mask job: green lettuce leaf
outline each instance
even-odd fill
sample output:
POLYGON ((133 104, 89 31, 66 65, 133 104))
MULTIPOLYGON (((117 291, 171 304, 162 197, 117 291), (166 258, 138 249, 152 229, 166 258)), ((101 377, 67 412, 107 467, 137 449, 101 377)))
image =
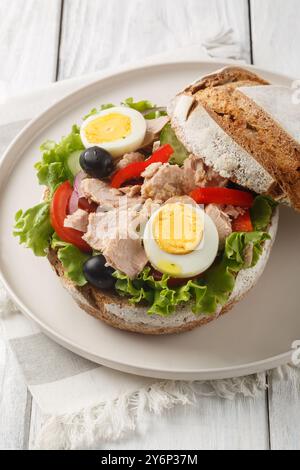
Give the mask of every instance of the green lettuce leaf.
POLYGON ((69 135, 63 137, 59 143, 55 143, 54 141, 47 141, 41 145, 42 156, 41 160, 35 164, 39 184, 47 186, 50 190, 51 194, 53 193, 58 185, 67 180, 73 183, 74 177, 67 164, 68 158, 73 152, 85 149, 84 148, 80 136, 80 130, 78 126, 74 125, 69 135))
POLYGON ((52 239, 51 246, 53 249, 57 249, 57 255, 63 266, 65 273, 65 275, 77 285, 80 286, 84 286, 87 282, 84 276, 83 271, 83 265, 90 256, 82 252, 76 247, 73 245, 60 240, 55 232, 52 239))
POLYGON ((115 107, 117 105, 115 105, 111 103, 107 103, 100 106, 98 110, 97 108, 92 108, 92 110, 87 114, 83 117, 83 120, 87 119, 87 118, 100 112, 101 111, 115 107))
MULTIPOLYGON (((155 104, 148 100, 134 101, 133 97, 129 97, 119 104, 136 110, 143 114, 145 118, 151 120, 162 116, 166 116, 167 112, 163 109, 155 109, 157 108, 155 104)), ((99 106, 99 108, 93 108, 88 114, 83 117, 83 121, 84 120, 91 116, 96 114, 103 110, 111 108, 118 106, 109 102, 108 104, 104 104, 99 106)))
POLYGON ((278 203, 271 198, 267 196, 257 196, 252 207, 250 211, 252 222, 255 230, 257 231, 266 230, 269 225, 270 224, 273 212, 278 203))
POLYGON ((149 304, 148 314, 155 314, 165 316, 171 315, 175 310, 178 305, 191 301, 192 303, 192 311, 197 315, 203 314, 210 315, 214 314, 219 306, 224 305, 228 300, 233 290, 237 273, 242 269, 245 269, 256 264, 262 252, 264 242, 269 238, 269 234, 262 232, 252 232, 250 233, 233 233, 227 238, 223 255, 216 260, 213 266, 204 273, 202 277, 196 280, 190 280, 184 285, 180 287, 168 287, 169 276, 164 275, 160 281, 156 281, 151 274, 151 267, 146 267, 136 279, 132 280, 122 273, 115 271, 114 276, 117 280, 115 286, 120 295, 124 295, 129 297, 129 303, 136 304, 143 302, 149 304), (253 251, 252 260, 249 267, 246 258, 246 248, 251 246, 253 251))
POLYGON ((148 100, 143 100, 135 102, 133 98, 131 97, 126 99, 121 103, 121 104, 136 110, 144 114, 145 119, 149 119, 149 120, 157 118, 162 116, 166 116, 167 112, 163 109, 155 109, 158 107, 150 101, 148 100))
POLYGON ((179 165, 182 165, 185 159, 189 156, 189 152, 185 149, 184 145, 178 140, 175 133, 172 128, 170 123, 168 123, 163 129, 160 135, 160 139, 161 145, 169 143, 173 147, 174 151, 174 155, 173 153, 171 160, 171 163, 175 163, 179 165))
POLYGON ((16 213, 15 220, 15 224, 13 234, 14 236, 19 237, 19 244, 25 244, 26 248, 31 248, 36 256, 45 256, 47 248, 49 247, 50 240, 53 233, 53 229, 50 223, 50 204, 48 200, 31 208, 24 212, 21 210, 16 213))

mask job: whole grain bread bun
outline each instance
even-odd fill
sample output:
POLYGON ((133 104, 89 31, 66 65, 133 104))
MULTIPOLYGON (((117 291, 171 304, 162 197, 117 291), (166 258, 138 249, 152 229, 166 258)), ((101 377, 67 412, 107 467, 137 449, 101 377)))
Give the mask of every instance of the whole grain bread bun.
POLYGON ((295 209, 300 210, 300 110, 292 104, 292 91, 285 87, 273 86, 255 74, 239 67, 228 67, 220 71, 202 78, 189 86, 175 97, 168 109, 171 119, 171 124, 177 135, 189 151, 202 157, 205 163, 224 176, 258 193, 270 194, 276 200, 289 202, 295 209))
POLYGON ((214 315, 208 316, 196 316, 191 312, 191 308, 188 304, 183 307, 178 308, 174 314, 168 317, 162 317, 158 315, 147 315, 147 307, 130 305, 125 297, 121 297, 114 292, 101 291, 88 284, 82 287, 78 287, 68 278, 65 275, 63 267, 57 256, 56 252, 50 249, 48 259, 60 280, 79 306, 88 313, 93 316, 116 328, 127 331, 151 335, 157 335, 179 333, 187 331, 206 324, 216 319, 230 310, 255 285, 263 272, 269 257, 272 246, 276 236, 278 221, 278 211, 275 211, 272 221, 268 231, 272 239, 265 242, 262 254, 257 264, 254 268, 244 269, 238 274, 234 290, 230 298, 224 307, 217 310, 214 315))

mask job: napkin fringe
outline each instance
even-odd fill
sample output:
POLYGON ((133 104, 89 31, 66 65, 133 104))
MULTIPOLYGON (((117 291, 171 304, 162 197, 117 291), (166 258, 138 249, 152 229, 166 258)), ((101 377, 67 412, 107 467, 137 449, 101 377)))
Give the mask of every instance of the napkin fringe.
POLYGON ((104 442, 118 441, 126 437, 135 431, 142 432, 146 431, 149 414, 160 416, 163 412, 172 408, 177 405, 196 405, 198 396, 214 396, 232 400, 239 395, 247 398, 254 397, 267 388, 266 375, 264 373, 241 378, 204 382, 167 381, 156 383, 150 386, 131 393, 124 394, 116 399, 101 403, 75 413, 48 417, 44 423, 36 439, 34 449, 74 449, 91 448, 104 442))

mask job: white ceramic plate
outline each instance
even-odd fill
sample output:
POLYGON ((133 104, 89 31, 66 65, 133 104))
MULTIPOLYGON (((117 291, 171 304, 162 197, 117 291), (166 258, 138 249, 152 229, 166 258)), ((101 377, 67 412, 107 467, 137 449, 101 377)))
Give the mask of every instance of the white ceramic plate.
MULTIPOLYGON (((35 258, 30 251, 18 245, 18 241, 11 235, 15 212, 21 207, 26 208, 35 204, 41 199, 41 189, 37 184, 33 165, 39 158, 39 144, 47 139, 58 139, 69 132, 70 126, 81 119, 92 107, 104 102, 117 102, 129 96, 139 99, 146 98, 163 105, 181 88, 201 75, 215 70, 225 65, 218 63, 180 62, 132 69, 103 79, 84 87, 51 107, 24 130, 9 148, 1 164, 0 173, 0 262, 3 279, 14 300, 25 314, 38 323, 45 333, 67 348, 89 359, 116 369, 142 375, 172 379, 212 379, 238 376, 264 370, 287 362, 290 358, 292 342, 300 337, 299 287, 300 271, 299 239, 300 229, 300 217, 287 209, 282 210, 278 237, 266 270, 257 287, 227 315, 217 321, 188 333, 173 336, 151 337, 118 331, 91 317, 77 307, 70 296, 62 287, 46 259, 35 258)), ((288 78, 259 70, 263 76, 277 84, 290 84, 288 78)))

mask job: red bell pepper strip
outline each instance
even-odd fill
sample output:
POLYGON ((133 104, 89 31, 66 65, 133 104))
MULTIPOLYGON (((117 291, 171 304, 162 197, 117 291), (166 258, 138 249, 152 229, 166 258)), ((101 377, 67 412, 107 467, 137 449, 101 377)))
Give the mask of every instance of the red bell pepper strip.
POLYGON ((74 245, 81 250, 85 252, 91 252, 92 250, 90 246, 82 239, 83 232, 70 228, 64 227, 64 221, 68 213, 69 200, 73 191, 73 189, 69 181, 67 181, 58 186, 53 196, 50 209, 50 216, 51 224, 58 236, 65 242, 70 243, 74 245))
POLYGON ((189 195, 199 204, 210 204, 210 203, 236 206, 250 208, 253 204, 254 198, 252 194, 248 192, 232 189, 220 187, 208 187, 206 188, 197 188, 192 191, 189 195))
POLYGON ((147 167, 153 163, 161 162, 162 163, 167 163, 174 152, 173 148, 169 144, 165 144, 152 154, 152 156, 145 161, 132 163, 120 170, 115 173, 112 178, 111 183, 111 188, 120 188, 124 182, 130 180, 138 178, 141 174, 147 167))
POLYGON ((251 219, 249 210, 248 210, 243 214, 239 215, 233 222, 232 224, 232 228, 234 232, 250 232, 254 231, 253 225, 251 219))

